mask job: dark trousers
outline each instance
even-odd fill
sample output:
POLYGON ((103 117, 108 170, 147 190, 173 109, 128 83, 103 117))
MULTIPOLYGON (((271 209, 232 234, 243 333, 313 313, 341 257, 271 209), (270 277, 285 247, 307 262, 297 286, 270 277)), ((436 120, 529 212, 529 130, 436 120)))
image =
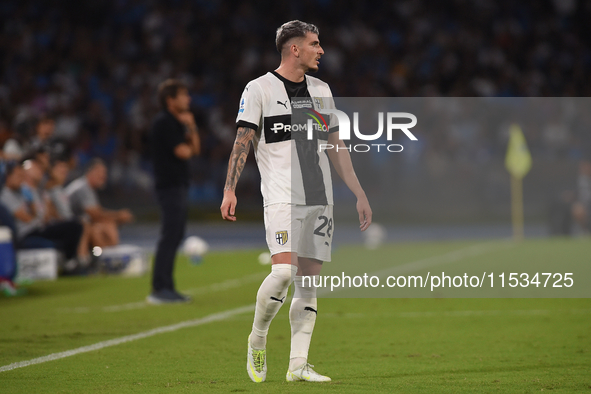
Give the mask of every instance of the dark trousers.
POLYGON ((188 210, 188 189, 184 186, 156 190, 157 198, 161 212, 161 230, 156 252, 153 272, 152 287, 155 292, 164 289, 174 290, 173 273, 175 259, 177 250, 185 234, 188 210))
POLYGON ((25 236, 19 243, 19 248, 35 248, 54 247, 63 252, 67 260, 74 258, 77 254, 77 250, 83 230, 83 225, 79 222, 74 220, 55 223, 47 226, 41 230, 36 230, 25 236))

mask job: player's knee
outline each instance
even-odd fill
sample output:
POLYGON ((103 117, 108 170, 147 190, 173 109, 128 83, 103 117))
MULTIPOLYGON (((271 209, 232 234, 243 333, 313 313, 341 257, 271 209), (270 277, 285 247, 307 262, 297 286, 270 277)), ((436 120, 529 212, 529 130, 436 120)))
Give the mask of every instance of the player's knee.
POLYGON ((282 284, 287 288, 291 283, 295 275, 294 268, 291 264, 273 264, 271 275, 275 278, 282 284))

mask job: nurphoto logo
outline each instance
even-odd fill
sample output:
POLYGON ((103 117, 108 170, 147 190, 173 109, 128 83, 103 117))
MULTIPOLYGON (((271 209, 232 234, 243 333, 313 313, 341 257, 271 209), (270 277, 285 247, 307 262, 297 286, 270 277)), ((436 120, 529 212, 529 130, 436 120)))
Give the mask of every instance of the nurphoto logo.
MULTIPOLYGON (((378 112, 378 131, 372 134, 363 134, 359 129, 359 112, 353 112, 353 133, 359 139, 365 141, 375 141, 382 137, 384 130, 384 123, 386 123, 386 137, 387 141, 392 141, 395 131, 402 131, 411 141, 417 141, 416 137, 409 129, 417 125, 417 117, 411 113, 403 112, 378 112), (407 123, 396 123, 394 119, 407 119, 411 121, 407 123)), ((325 119, 330 115, 336 116, 338 120, 339 134, 339 138, 344 141, 351 140, 351 123, 347 114, 342 111, 335 109, 323 109, 323 114, 313 111, 315 113, 306 113, 312 118, 308 120, 306 129, 308 141, 313 139, 314 124, 313 119, 321 130, 329 130, 325 119)), ((361 152, 369 152, 372 148, 379 152, 381 147, 390 152, 402 152, 403 146, 399 144, 352 144, 345 148, 322 142, 319 146, 319 151, 331 149, 341 150, 346 149, 350 151, 361 152)))

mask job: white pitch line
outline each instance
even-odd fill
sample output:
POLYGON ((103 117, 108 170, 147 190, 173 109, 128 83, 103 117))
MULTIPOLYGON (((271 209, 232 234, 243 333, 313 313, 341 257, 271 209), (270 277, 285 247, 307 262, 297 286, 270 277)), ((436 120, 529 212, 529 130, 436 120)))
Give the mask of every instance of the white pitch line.
POLYGON ((137 302, 119 305, 106 306, 101 308, 102 311, 107 312, 115 312, 128 310, 145 308, 148 305, 146 301, 139 301, 141 302, 137 302))
POLYGON ((9 371, 15 369, 56 360, 113 346, 165 333, 176 331, 183 328, 194 327, 217 321, 221 321, 240 314, 252 311, 254 308, 254 304, 241 307, 218 313, 213 314, 200 318, 186 321, 171 325, 161 327, 131 335, 100 342, 90 345, 62 352, 50 354, 45 356, 25 361, 17 362, 0 367, 0 372, 9 371))
POLYGON ((211 285, 197 288, 187 289, 182 292, 193 295, 198 295, 230 289, 239 287, 245 284, 261 280, 269 274, 268 272, 257 272, 257 273, 245 276, 241 278, 234 279, 230 279, 223 282, 211 284, 211 285))

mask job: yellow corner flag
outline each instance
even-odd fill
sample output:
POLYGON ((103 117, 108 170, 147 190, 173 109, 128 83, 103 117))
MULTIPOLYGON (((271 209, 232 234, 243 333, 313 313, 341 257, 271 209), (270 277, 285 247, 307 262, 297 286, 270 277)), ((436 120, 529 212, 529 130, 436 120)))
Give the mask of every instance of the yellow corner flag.
POLYGON ((528 173, 531 168, 532 162, 531 156, 527 146, 525 138, 521 129, 517 124, 513 124, 509 129, 510 134, 508 147, 505 161, 505 165, 510 174, 514 177, 521 179, 528 173))
POLYGON ((518 124, 513 124, 510 128, 510 134, 507 152, 505 161, 505 165, 508 171, 511 175, 512 217, 514 239, 519 241, 524 238, 523 192, 522 187, 522 179, 531 170, 532 160, 531 155, 527 146, 525 138, 521 129, 518 124))

